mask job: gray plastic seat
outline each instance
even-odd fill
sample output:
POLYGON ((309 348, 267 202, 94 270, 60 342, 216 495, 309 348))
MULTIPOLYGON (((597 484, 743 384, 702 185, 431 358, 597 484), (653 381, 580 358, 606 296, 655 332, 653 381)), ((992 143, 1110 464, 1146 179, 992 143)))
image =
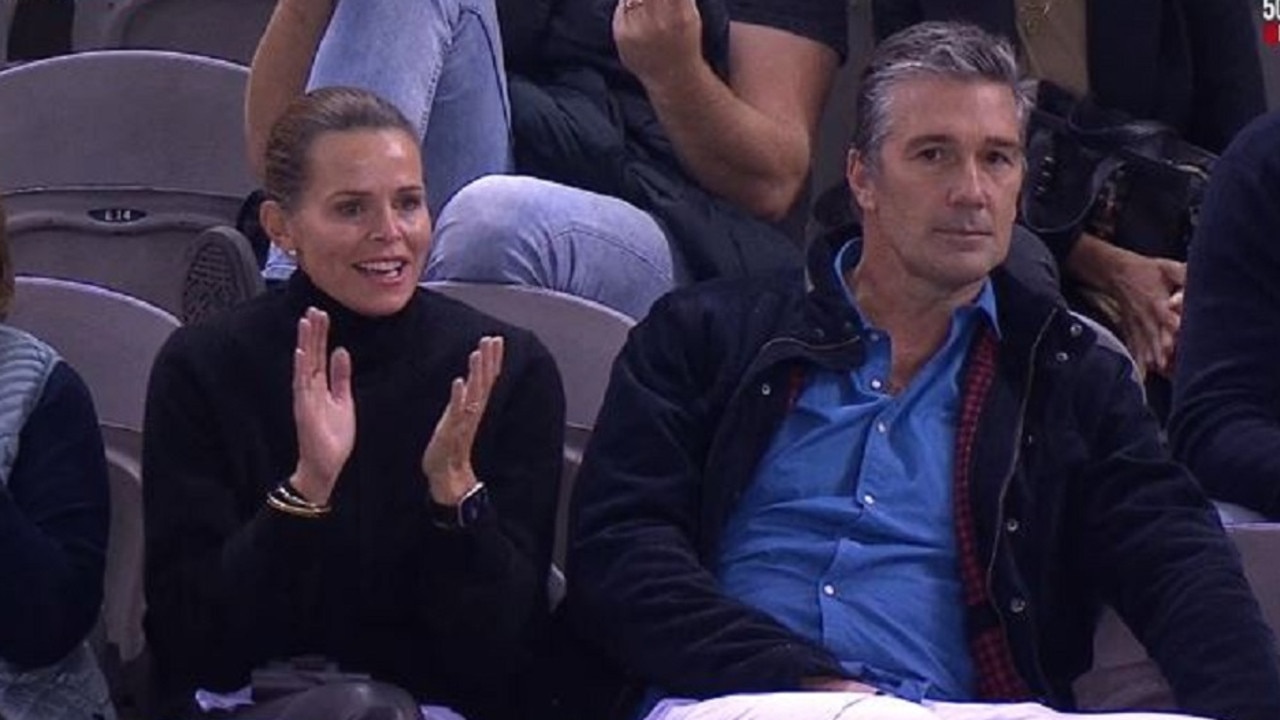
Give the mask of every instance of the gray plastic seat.
POLYGON ((33 333, 53 346, 85 381, 93 397, 102 430, 108 467, 112 508, 102 618, 105 640, 99 654, 118 701, 123 705, 137 703, 146 674, 138 666, 146 644, 143 629, 143 520, 141 491, 142 431, 147 384, 154 360, 164 342, 180 324, 176 317, 137 299, 91 285, 49 278, 17 277, 14 302, 7 323, 33 333))
POLYGON ((78 49, 118 49, 123 48, 168 50, 219 58, 248 65, 275 6, 275 0, 103 0, 78 0, 77 12, 85 15, 77 23, 75 35, 78 49))
POLYGON ((0 200, 5 206, 15 267, 19 273, 88 281, 140 297, 191 322, 259 291, 256 262, 246 241, 223 231, 211 238, 200 235, 211 227, 234 224, 243 198, 255 187, 244 155, 243 104, 247 70, 228 62, 164 52, 118 51, 67 56, 20 65, 0 73, 0 200))
POLYGON ((225 61, 167 52, 122 50, 67 55, 15 66, 0 72, 0 192, 58 187, 139 187, 243 198, 256 187, 246 156, 243 111, 248 69, 225 61))

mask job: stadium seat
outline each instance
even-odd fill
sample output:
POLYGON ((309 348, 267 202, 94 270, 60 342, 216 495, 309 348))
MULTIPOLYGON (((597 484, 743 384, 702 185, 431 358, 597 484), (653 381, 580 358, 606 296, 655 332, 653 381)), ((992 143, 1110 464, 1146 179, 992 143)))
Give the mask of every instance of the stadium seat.
POLYGON ((234 223, 243 199, 255 186, 244 155, 243 104, 247 70, 223 61, 156 51, 115 51, 58 57, 0 71, 0 197, 10 218, 7 227, 17 272, 93 282, 139 297, 191 321, 221 307, 209 298, 225 297, 224 307, 257 292, 256 264, 245 240, 226 232, 202 238, 202 230, 234 223), (221 286, 210 290, 212 260, 222 259, 221 286))
POLYGON ((53 346, 83 378, 93 397, 103 434, 108 466, 112 509, 101 628, 106 632, 98 652, 120 710, 142 705, 146 672, 140 666, 145 644, 142 626, 143 608, 143 541, 141 485, 141 444, 146 392, 151 366, 162 344, 180 324, 176 317, 137 299, 94 286, 51 278, 17 277, 15 298, 7 322, 34 334, 53 346))
POLYGON ((80 0, 77 9, 86 16, 77 22, 76 40, 78 49, 146 49, 169 50, 218 58, 248 65, 275 6, 274 0, 80 0))
POLYGON ((608 385, 613 362, 625 341, 634 320, 600 304, 559 292, 523 286, 450 282, 434 282, 424 285, 429 289, 450 296, 505 322, 531 330, 543 343, 556 361, 564 386, 566 402, 565 470, 560 492, 555 548, 556 563, 563 567, 566 542, 568 506, 574 480, 608 385))

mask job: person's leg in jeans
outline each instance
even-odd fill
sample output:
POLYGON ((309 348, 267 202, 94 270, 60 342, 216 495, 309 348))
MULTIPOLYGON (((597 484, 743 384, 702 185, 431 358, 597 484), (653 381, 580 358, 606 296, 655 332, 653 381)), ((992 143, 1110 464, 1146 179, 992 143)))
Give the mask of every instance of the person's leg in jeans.
MULTIPOLYGON (((428 205, 434 218, 457 190, 481 176, 510 172, 512 165, 509 107, 495 0, 339 0, 314 62, 307 89, 331 86, 352 86, 372 91, 396 105, 421 132, 428 205)), ((269 279, 285 279, 295 268, 293 260, 273 246, 264 274, 269 279)))
POLYGON ((425 273, 427 279, 526 285, 548 288, 593 300, 639 320, 657 298, 674 287, 672 255, 664 231, 649 214, 617 198, 524 176, 490 176, 477 181, 460 190, 438 218, 432 251, 425 273))

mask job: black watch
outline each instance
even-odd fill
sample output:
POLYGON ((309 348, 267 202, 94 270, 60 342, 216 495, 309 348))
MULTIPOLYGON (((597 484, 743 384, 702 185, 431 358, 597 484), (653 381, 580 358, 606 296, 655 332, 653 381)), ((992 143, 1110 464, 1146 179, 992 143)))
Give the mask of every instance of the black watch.
POLYGON ((483 482, 477 482, 459 501, 457 505, 444 505, 429 499, 428 505, 432 522, 439 527, 446 529, 463 529, 475 524, 487 511, 489 503, 487 490, 483 482))

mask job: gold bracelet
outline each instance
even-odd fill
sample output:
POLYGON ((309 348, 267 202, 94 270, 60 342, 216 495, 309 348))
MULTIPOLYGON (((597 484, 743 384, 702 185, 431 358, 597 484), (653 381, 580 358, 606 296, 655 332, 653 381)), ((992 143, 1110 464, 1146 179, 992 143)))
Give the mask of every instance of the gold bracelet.
POLYGON ((303 497, 292 485, 290 478, 279 485, 274 492, 278 492, 282 501, 292 505, 322 512, 328 512, 331 508, 328 503, 321 504, 312 502, 303 497))
POLYGON ((329 509, 323 509, 311 508, 294 504, 280 499, 274 491, 267 495, 266 501, 269 506, 279 511, 298 517, 314 519, 323 517, 329 513, 329 509))

